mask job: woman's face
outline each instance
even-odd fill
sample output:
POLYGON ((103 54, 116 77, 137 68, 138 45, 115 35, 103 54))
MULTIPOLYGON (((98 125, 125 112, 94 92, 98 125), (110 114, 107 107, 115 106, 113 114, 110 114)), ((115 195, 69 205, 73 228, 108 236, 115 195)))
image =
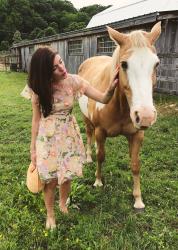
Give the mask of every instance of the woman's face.
POLYGON ((57 54, 54 59, 53 66, 53 76, 55 81, 63 80, 63 79, 67 78, 67 72, 64 64, 59 54, 57 54))

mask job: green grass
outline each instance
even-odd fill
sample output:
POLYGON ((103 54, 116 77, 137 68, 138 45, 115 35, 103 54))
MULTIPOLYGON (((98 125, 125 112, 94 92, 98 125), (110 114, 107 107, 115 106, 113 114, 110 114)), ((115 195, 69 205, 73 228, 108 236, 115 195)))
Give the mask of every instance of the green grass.
MULTIPOLYGON (((144 213, 135 213, 133 208, 132 185, 132 177, 129 165, 128 149, 126 139, 122 137, 108 139, 106 145, 106 160, 103 168, 104 182, 104 188, 94 188, 95 163, 88 165, 84 168, 84 178, 73 181, 71 196, 70 212, 68 216, 61 215, 58 209, 58 192, 56 192, 56 202, 55 207, 58 226, 54 232, 45 231, 45 210, 42 194, 33 195, 27 189, 25 184, 26 172, 29 161, 29 151, 31 120, 31 104, 19 95, 26 82, 27 75, 22 73, 0 73, 0 174, 0 250, 12 249, 17 250, 28 250, 32 249, 39 250, 45 249, 56 250, 60 249, 85 250, 155 250, 159 249, 174 250, 178 249, 178 126, 178 97, 156 94, 155 98, 158 111, 158 121, 153 127, 146 131, 144 143, 141 154, 141 187, 143 199, 146 206, 144 213)), ((86 141, 82 117, 76 104, 74 111, 81 129, 84 141, 86 141)))

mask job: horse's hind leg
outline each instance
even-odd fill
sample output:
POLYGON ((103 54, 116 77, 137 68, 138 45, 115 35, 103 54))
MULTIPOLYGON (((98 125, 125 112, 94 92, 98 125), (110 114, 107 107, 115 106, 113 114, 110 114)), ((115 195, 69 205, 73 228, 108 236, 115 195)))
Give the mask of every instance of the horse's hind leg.
POLYGON ((91 155, 92 153, 91 147, 92 143, 92 139, 94 135, 94 128, 92 124, 88 118, 84 116, 85 127, 86 131, 87 138, 86 153, 87 159, 87 163, 91 163, 92 161, 91 155))
POLYGON ((96 180, 94 184, 94 186, 103 186, 103 184, 101 179, 102 175, 101 174, 101 170, 102 164, 105 159, 105 151, 104 146, 106 138, 106 136, 104 132, 104 131, 99 128, 95 128, 95 132, 96 146, 97 163, 97 167, 95 175, 96 176, 96 180))
POLYGON ((143 141, 144 135, 144 131, 140 131, 135 134, 127 138, 129 143, 129 149, 131 160, 131 168, 133 176, 133 180, 134 184, 133 189, 133 195, 135 199, 134 208, 139 209, 143 209, 145 206, 142 200, 140 186, 140 171, 139 152, 143 141))

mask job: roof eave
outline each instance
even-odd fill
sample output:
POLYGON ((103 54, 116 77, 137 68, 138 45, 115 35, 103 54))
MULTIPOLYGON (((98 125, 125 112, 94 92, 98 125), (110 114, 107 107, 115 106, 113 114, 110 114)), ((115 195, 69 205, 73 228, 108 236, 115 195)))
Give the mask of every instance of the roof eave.
POLYGON ((88 28, 83 29, 59 34, 44 38, 36 39, 24 42, 22 42, 15 44, 10 49, 33 45, 35 44, 48 43, 61 40, 68 39, 75 39, 75 38, 84 36, 89 35, 101 33, 106 31, 106 25, 112 25, 112 27, 122 29, 132 26, 137 26, 142 25, 146 23, 152 23, 160 20, 176 18, 178 17, 178 9, 177 11, 159 12, 157 12, 140 16, 135 17, 116 22, 106 24, 99 26, 88 28))

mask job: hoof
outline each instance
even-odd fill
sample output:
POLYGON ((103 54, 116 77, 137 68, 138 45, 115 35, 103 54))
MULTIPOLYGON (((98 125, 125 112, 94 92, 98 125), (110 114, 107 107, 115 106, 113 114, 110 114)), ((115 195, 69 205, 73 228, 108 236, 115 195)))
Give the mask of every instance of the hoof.
POLYGON ((138 198, 140 199, 136 199, 134 204, 134 208, 140 210, 140 209, 144 209, 145 208, 145 204, 143 203, 142 199, 138 198))
POLYGON ((145 209, 146 208, 134 208, 135 213, 143 213, 145 209))
POLYGON ((88 163, 92 163, 93 161, 91 157, 87 157, 86 162, 88 163))
POLYGON ((103 185, 102 181, 97 179, 96 180, 93 186, 98 187, 102 187, 103 185))
POLYGON ((46 229, 48 230, 52 230, 56 229, 56 226, 55 219, 51 217, 49 217, 48 219, 47 217, 46 224, 46 229))
POLYGON ((70 204, 70 197, 68 197, 66 203, 67 208, 70 204))
POLYGON ((59 208, 62 214, 67 215, 69 213, 68 210, 67 206, 61 206, 60 204, 59 208))

